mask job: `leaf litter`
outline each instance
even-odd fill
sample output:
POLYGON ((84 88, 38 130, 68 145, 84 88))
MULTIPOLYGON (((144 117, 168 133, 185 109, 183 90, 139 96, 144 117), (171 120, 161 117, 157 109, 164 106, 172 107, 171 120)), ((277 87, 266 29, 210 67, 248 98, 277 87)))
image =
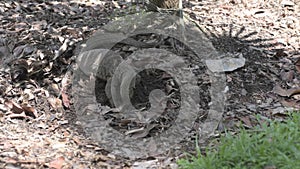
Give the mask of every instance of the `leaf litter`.
MULTIPOLYGON (((179 157, 185 152, 193 152, 194 140, 198 130, 196 122, 190 137, 177 147, 179 148, 152 160, 142 159, 136 162, 114 156, 83 135, 80 127, 76 127, 76 118, 72 113, 72 98, 69 91, 70 83, 65 75, 76 54, 75 48, 82 43, 97 29, 108 22, 113 10, 118 11, 120 15, 127 14, 126 9, 130 8, 130 3, 105 1, 97 3, 87 0, 83 3, 75 1, 64 1, 60 2, 50 1, 11 1, 5 0, 0 2, 1 19, 2 23, 0 27, 0 129, 0 168, 114 168, 139 168, 147 166, 167 168, 176 167, 173 160, 179 157)), ((229 53, 245 58, 245 63, 239 64, 226 73, 227 86, 226 95, 226 111, 217 130, 222 131, 226 128, 234 132, 241 122, 245 127, 250 128, 262 122, 255 120, 255 115, 261 115, 263 119, 280 119, 285 116, 286 110, 299 110, 299 84, 300 29, 299 20, 300 9, 299 2, 293 1, 270 2, 264 1, 257 2, 253 1, 243 2, 238 0, 228 1, 189 1, 184 3, 185 12, 201 26, 217 50, 224 54, 229 53)), ((155 125, 144 125, 144 130, 129 131, 139 138, 150 134, 155 125)), ((96 110, 95 104, 89 107, 96 110)), ((121 121, 125 124, 130 122, 121 121)))

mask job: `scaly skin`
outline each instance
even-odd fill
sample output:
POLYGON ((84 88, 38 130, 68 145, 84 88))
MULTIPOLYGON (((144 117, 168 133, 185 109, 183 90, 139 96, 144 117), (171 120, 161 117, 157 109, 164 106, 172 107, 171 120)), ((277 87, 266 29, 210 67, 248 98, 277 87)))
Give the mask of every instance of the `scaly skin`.
POLYGON ((149 0, 149 2, 156 6, 160 8, 169 9, 178 9, 179 7, 179 0, 149 0))

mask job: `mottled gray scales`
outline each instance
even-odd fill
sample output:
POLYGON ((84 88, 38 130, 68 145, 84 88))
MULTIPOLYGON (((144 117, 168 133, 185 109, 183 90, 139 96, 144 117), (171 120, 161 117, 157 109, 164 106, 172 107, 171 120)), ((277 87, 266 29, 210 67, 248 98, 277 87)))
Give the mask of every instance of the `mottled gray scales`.
POLYGON ((179 0, 149 0, 150 4, 154 5, 160 8, 169 9, 175 9, 179 8, 179 0))

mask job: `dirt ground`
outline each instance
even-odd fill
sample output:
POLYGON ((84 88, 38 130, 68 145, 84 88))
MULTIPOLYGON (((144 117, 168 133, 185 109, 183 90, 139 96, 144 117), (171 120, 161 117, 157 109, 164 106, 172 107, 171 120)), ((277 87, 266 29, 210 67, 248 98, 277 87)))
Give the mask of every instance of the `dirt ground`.
MULTIPOLYGON (((186 139, 173 149, 163 154, 143 159, 132 160, 114 155, 107 151, 99 144, 86 136, 76 121, 74 103, 70 89, 70 68, 78 54, 77 47, 84 42, 98 29, 116 17, 124 16, 137 10, 129 2, 119 1, 94 1, 90 0, 80 1, 53 1, 31 0, 27 1, 17 0, 13 1, 3 0, 0 4, 1 19, 0 34, 0 168, 56 168, 143 168, 147 167, 160 168, 176 168, 176 159, 181 158, 185 152, 194 153, 195 141, 198 122, 194 123, 194 129, 186 139)), ((224 131, 225 128, 232 132, 236 132, 237 128, 242 126, 250 129, 269 120, 284 120, 288 111, 298 110, 300 97, 300 75, 300 1, 293 0, 272 1, 254 0, 248 1, 236 0, 200 1, 184 1, 184 12, 201 27, 215 48, 221 53, 242 56, 246 59, 245 65, 240 68, 226 72, 226 93, 225 111, 216 133, 224 131), (256 119, 260 114, 260 120, 256 119)), ((211 146, 210 140, 199 147, 211 146)), ((201 106, 208 104, 209 100, 203 99, 201 106)), ((141 10, 143 4, 138 4, 141 10)))

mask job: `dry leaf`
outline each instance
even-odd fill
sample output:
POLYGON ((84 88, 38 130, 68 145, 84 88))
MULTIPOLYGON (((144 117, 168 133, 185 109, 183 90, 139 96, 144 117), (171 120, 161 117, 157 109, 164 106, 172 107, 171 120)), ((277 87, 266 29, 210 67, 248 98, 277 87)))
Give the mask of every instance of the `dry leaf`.
POLYGON ((22 108, 27 116, 32 116, 30 117, 36 118, 37 117, 37 113, 36 109, 30 106, 26 105, 22 105, 22 108))
POLYGON ((291 97, 297 100, 300 100, 300 94, 296 94, 291 97))
MULTIPOLYGON (((287 52, 283 49, 277 49, 275 55, 275 57, 284 57, 288 56, 287 52)), ((285 44, 284 43, 284 45, 285 45, 285 44)))
POLYGON ((289 97, 293 95, 298 94, 300 93, 300 87, 293 88, 286 90, 282 88, 278 85, 276 85, 273 90, 273 92, 281 96, 285 97, 289 97))
POLYGON ((49 168, 54 169, 61 169, 63 166, 65 161, 64 157, 60 157, 50 162, 49 167, 49 168))
POLYGON ((246 116, 242 117, 239 117, 240 120, 244 122, 244 124, 248 127, 253 127, 253 126, 249 117, 250 116, 246 116))
POLYGON ((57 84, 53 83, 49 86, 49 89, 48 90, 52 93, 53 91, 53 95, 54 93, 57 97, 59 95, 60 91, 59 86, 57 84))
POLYGON ((62 90, 61 92, 63 104, 66 108, 69 108, 70 106, 70 101, 68 96, 66 92, 67 90, 68 85, 68 81, 67 74, 62 80, 61 82, 62 86, 62 90))
POLYGON ((132 138, 138 139, 139 138, 143 138, 147 136, 151 130, 157 126, 157 124, 150 124, 148 125, 144 128, 142 128, 144 129, 135 133, 133 133, 132 138))
POLYGON ((283 106, 288 107, 294 107, 292 108, 300 109, 300 103, 299 105, 298 101, 294 100, 282 100, 280 101, 283 106))
POLYGON ((156 158, 155 160, 147 161, 134 162, 133 167, 132 165, 132 169, 136 169, 149 168, 156 168, 157 166, 158 161, 156 158))
POLYGON ((12 112, 16 114, 20 114, 24 111, 21 106, 13 101, 9 100, 6 100, 4 103, 12 112))
POLYGON ((285 72, 285 71, 280 73, 281 79, 284 81, 292 81, 294 77, 294 71, 290 70, 291 71, 285 72))
POLYGON ((67 108, 71 107, 70 106, 70 101, 68 96, 63 90, 62 93, 61 93, 63 105, 67 108))
POLYGON ((11 55, 8 47, 4 46, 1 46, 0 49, 0 66, 3 62, 2 61, 6 59, 11 55))
POLYGON ((53 108, 55 109, 62 108, 62 101, 60 99, 56 98, 49 98, 48 101, 53 108))
POLYGON ((26 105, 20 105, 16 103, 13 101, 6 100, 4 103, 5 106, 9 108, 12 113, 13 113, 18 115, 9 115, 10 118, 22 117, 26 118, 25 117, 29 116, 35 118, 37 117, 37 112, 33 107, 26 105))
POLYGON ((300 72, 300 58, 296 61, 295 65, 296 69, 298 72, 299 74, 300 72))
POLYGON ((52 59, 55 60, 63 53, 67 50, 68 46, 68 45, 70 41, 69 39, 66 39, 62 45, 57 52, 56 50, 55 53, 55 57, 52 59))
POLYGON ((29 89, 24 89, 23 93, 24 93, 25 96, 24 97, 29 101, 34 99, 35 98, 31 90, 29 89))

